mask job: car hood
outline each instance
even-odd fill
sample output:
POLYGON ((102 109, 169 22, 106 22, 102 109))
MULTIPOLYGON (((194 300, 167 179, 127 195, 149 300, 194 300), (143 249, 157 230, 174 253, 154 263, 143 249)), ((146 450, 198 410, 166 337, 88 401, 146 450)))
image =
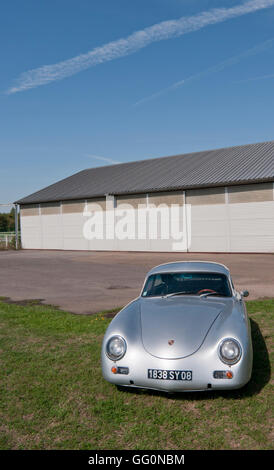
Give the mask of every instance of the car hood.
POLYGON ((169 298, 152 298, 140 299, 141 329, 144 348, 152 355, 164 359, 173 359, 186 357, 196 352, 202 344, 213 323, 220 313, 225 307, 225 303, 217 299, 188 297, 177 296, 169 298))

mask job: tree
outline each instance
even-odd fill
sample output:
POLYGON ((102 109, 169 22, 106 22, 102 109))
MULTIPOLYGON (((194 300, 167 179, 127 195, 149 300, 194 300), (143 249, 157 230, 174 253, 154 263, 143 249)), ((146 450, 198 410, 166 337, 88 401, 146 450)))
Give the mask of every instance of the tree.
MULTIPOLYGON (((10 212, 11 213, 0 213, 0 232, 14 232, 15 230, 15 210, 13 207, 10 212)), ((18 222, 19 224, 19 219, 18 222)))
POLYGON ((0 214, 0 232, 7 232, 8 230, 9 222, 8 224, 8 219, 7 215, 9 214, 1 213, 0 214))

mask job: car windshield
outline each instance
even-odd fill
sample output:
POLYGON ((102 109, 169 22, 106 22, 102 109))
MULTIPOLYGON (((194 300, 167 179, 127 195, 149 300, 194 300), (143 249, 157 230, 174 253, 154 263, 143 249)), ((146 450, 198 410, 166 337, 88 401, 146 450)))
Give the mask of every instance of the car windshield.
POLYGON ((177 295, 213 295, 227 297, 231 297, 231 291, 227 276, 219 273, 205 272, 171 272, 167 273, 163 273, 153 274, 149 276, 146 282, 142 293, 142 297, 168 296, 177 295))

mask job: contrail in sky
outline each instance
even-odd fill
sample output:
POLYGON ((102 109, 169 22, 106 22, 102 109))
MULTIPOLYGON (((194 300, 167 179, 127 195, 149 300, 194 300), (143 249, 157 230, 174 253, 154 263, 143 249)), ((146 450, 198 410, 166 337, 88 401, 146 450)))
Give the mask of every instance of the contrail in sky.
POLYGON ((88 157, 99 160, 106 162, 110 164, 118 164, 122 162, 113 159, 101 156, 95 155, 85 155, 88 157))
POLYGON ((179 19, 164 21, 133 33, 125 38, 123 38, 107 43, 100 47, 95 48, 88 52, 60 62, 55 64, 47 65, 22 73, 18 78, 13 86, 7 90, 6 94, 12 94, 50 83, 71 76, 96 65, 132 54, 152 43, 172 38, 181 36, 188 33, 199 30, 207 26, 223 22, 227 20, 270 7, 274 5, 274 0, 250 0, 230 8, 217 8, 202 12, 192 16, 184 16, 179 19))
MULTIPOLYGON (((199 79, 206 76, 219 72, 228 67, 234 65, 239 62, 243 59, 257 54, 266 50, 272 46, 274 41, 274 38, 261 43, 254 47, 247 50, 242 53, 232 57, 196 74, 192 75, 165 88, 159 91, 137 101, 133 106, 138 106, 159 97, 188 83, 199 79)), ((271 78, 268 76, 266 77, 259 77, 260 78, 271 78)))
POLYGON ((236 83, 241 83, 253 81, 256 81, 268 79, 272 79, 274 78, 274 74, 267 74, 269 75, 258 76, 236 81, 233 82, 236 83))

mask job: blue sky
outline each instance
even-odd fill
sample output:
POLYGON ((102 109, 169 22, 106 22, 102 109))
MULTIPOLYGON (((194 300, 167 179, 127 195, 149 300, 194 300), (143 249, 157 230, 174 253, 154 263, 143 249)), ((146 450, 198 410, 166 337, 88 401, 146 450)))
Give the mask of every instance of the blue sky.
POLYGON ((273 101, 274 69, 274 0, 103 0, 60 0, 56 1, 10 0, 1 4, 0 29, 1 59, 0 92, 0 156, 1 160, 0 203, 13 201, 85 168, 117 162, 122 162, 274 139, 273 101))

